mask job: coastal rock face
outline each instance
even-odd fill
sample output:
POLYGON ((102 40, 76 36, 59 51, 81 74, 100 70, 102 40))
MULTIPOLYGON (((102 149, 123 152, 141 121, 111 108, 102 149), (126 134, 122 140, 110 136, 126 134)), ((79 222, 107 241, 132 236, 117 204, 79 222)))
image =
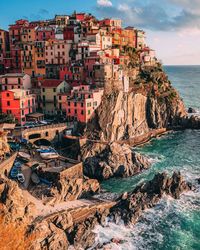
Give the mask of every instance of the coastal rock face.
POLYGON ((23 194, 17 183, 6 178, 0 177, 0 204, 2 207, 0 214, 4 219, 4 220, 8 222, 20 220, 21 218, 25 218, 29 216, 33 213, 35 208, 33 204, 28 202, 26 198, 23 194))
POLYGON ((192 116, 184 118, 182 121, 182 127, 188 129, 200 129, 200 116, 198 116, 192 115, 192 116))
POLYGON ((97 193, 100 191, 100 186, 99 182, 95 179, 89 179, 86 177, 82 178, 71 178, 73 179, 64 178, 57 181, 55 182, 53 186, 49 188, 48 186, 42 185, 43 186, 38 185, 33 187, 29 190, 32 195, 38 199, 42 200, 45 204, 56 204, 61 202, 77 200, 79 198, 87 197, 97 193))
POLYGON ((103 225, 104 222, 109 213, 109 210, 105 208, 96 208, 88 212, 88 208, 83 208, 82 210, 69 212, 67 211, 62 213, 43 220, 38 224, 33 223, 30 228, 32 229, 28 232, 28 236, 36 234, 37 237, 32 246, 34 250, 45 249, 67 249, 70 245, 74 247, 73 249, 86 249, 90 247, 94 244, 96 235, 93 231, 96 225, 99 224, 103 225))
POLYGON ((149 67, 146 69, 141 70, 135 82, 130 88, 128 93, 118 90, 107 93, 106 90, 101 103, 94 116, 89 123, 87 127, 86 134, 89 138, 95 139, 99 139, 106 142, 123 140, 147 133, 152 129, 164 128, 176 126, 180 124, 180 120, 187 115, 184 104, 176 90, 171 85, 166 75, 161 68, 153 67, 154 68, 149 67))
POLYGON ((52 191, 53 201, 57 203, 69 200, 70 201, 75 200, 82 197, 86 197, 90 195, 92 195, 96 193, 100 190, 100 186, 99 182, 95 179, 86 179, 76 178, 78 179, 74 179, 68 180, 70 179, 64 180, 66 179, 61 180, 57 183, 56 187, 52 189, 52 191))
POLYGON ((166 173, 159 174, 155 175, 154 179, 139 186, 135 188, 133 192, 123 194, 121 198, 119 199, 117 204, 111 209, 111 214, 116 222, 121 218, 126 224, 131 223, 136 223, 138 219, 141 215, 144 210, 152 207, 156 205, 164 194, 170 195, 177 200, 182 192, 191 190, 191 185, 185 181, 179 172, 174 172, 173 177, 168 177, 166 173))
POLYGON ((95 178, 101 180, 107 179, 113 177, 126 177, 135 175, 148 168, 150 164, 149 160, 138 153, 132 151, 130 147, 125 144, 121 145, 114 142, 108 145, 97 143, 85 145, 82 149, 82 156, 84 163, 84 173, 86 176, 95 178))

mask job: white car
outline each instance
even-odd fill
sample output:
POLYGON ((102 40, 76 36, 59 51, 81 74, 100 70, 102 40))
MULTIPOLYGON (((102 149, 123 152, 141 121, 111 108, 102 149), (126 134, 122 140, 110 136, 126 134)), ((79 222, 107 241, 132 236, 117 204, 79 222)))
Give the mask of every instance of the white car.
POLYGON ((24 183, 25 182, 25 178, 23 174, 21 173, 20 172, 17 176, 17 178, 20 183, 24 183))
POLYGON ((43 125, 47 125, 50 124, 46 121, 45 120, 38 122, 43 125))

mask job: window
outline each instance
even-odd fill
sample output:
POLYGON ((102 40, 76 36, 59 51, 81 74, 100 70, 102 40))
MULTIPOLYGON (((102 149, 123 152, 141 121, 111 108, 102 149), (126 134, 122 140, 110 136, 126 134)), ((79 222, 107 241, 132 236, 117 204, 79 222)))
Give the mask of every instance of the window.
POLYGON ((75 108, 74 113, 77 114, 77 109, 76 110, 75 108))
POLYGON ((61 96, 59 96, 59 100, 61 100, 61 96))
POLYGON ((10 101, 7 101, 7 106, 10 106, 10 101))
POLYGON ((8 80, 9 79, 5 78, 5 84, 8 84, 8 80))
POLYGON ((68 113, 71 113, 71 111, 72 110, 68 109, 68 113))
POLYGON ((94 101, 93 106, 97 106, 97 102, 95 102, 94 101))
POLYGON ((92 111, 88 110, 88 114, 89 116, 91 112, 92 111))
POLYGON ((53 92, 56 92, 56 88, 53 88, 53 92))
POLYGON ((6 95, 8 98, 10 96, 8 92, 6 95))
POLYGON ((77 105, 77 103, 75 101, 74 104, 75 108, 77 105))
POLYGON ((45 88, 43 88, 42 91, 45 92, 45 88))
POLYGON ((91 107, 91 103, 87 103, 87 107, 91 107))
POLYGON ((68 106, 70 106, 70 102, 68 102, 68 106))
POLYGON ((56 96, 54 96, 54 103, 56 103, 56 96))
POLYGON ((81 107, 84 107, 84 103, 81 103, 81 107))
POLYGON ((81 109, 81 114, 84 115, 84 111, 82 110, 81 109))
POLYGON ((24 116, 24 110, 22 110, 22 116, 24 116))

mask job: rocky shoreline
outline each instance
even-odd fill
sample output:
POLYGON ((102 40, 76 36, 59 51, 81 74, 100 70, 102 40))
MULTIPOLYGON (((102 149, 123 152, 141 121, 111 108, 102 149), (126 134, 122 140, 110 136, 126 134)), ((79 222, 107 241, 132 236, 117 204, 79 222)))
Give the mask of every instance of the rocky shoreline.
MULTIPOLYGON (((29 244, 30 249, 66 249, 70 246, 74 246, 70 249, 86 249, 92 246, 95 241, 95 234, 93 231, 96 225, 104 225, 106 217, 111 217, 115 223, 121 219, 127 224, 132 223, 136 223, 143 211, 156 205, 164 195, 169 195, 176 199, 178 199, 182 193, 191 190, 192 188, 191 184, 186 182, 180 174, 175 172, 170 178, 166 173, 157 174, 152 180, 142 184, 137 187, 130 193, 125 193, 115 200, 113 201, 94 200, 89 206, 84 205, 78 208, 67 209, 41 217, 41 216, 34 217, 34 212, 36 208, 34 204, 30 204, 17 185, 13 185, 11 181, 1 178, 0 187, 0 201, 3 208, 1 211, 1 218, 3 218, 5 227, 13 223, 17 223, 18 226, 26 228, 21 236, 26 244, 29 239, 32 239, 29 244), (19 210, 19 207, 24 209, 19 210)), ((12 232, 8 232, 8 236, 12 232)))

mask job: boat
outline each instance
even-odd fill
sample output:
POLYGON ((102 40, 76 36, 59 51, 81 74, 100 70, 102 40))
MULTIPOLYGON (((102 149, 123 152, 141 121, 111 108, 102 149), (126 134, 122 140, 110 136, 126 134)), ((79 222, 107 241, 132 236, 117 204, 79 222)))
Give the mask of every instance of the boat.
POLYGON ((52 152, 40 153, 41 158, 46 159, 44 160, 51 159, 55 159, 59 157, 59 154, 55 151, 56 152, 52 152))
POLYGON ((23 174, 21 173, 20 172, 17 176, 17 178, 20 183, 24 183, 25 182, 25 178, 23 174))
POLYGON ((32 173, 31 178, 32 182, 36 184, 39 184, 40 182, 40 180, 37 174, 36 173, 32 173))
POLYGON ((32 157, 28 154, 24 152, 18 152, 18 156, 26 160, 30 160, 31 158, 32 157))
POLYGON ((35 150, 40 153, 52 152, 53 151, 54 153, 55 149, 54 148, 45 146, 43 146, 38 149, 35 150))
POLYGON ((13 178, 17 178, 17 176, 21 171, 21 163, 17 161, 15 161, 13 166, 10 172, 10 176, 13 178))

